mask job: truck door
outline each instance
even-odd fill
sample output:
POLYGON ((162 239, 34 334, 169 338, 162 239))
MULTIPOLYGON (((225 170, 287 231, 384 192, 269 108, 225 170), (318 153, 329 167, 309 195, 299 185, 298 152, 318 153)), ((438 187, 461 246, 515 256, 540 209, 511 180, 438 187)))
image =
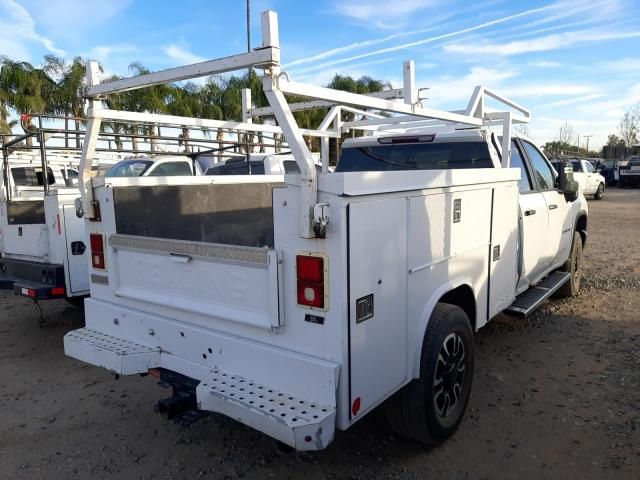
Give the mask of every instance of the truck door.
POLYGON ((595 171, 594 167, 589 161, 583 160, 581 162, 583 170, 586 173, 588 180, 587 179, 588 187, 587 192, 594 195, 598 188, 599 184, 598 175, 595 171))
POLYGON ((546 236, 542 242, 545 253, 545 271, 557 266, 566 260, 571 244, 571 225, 567 224, 571 218, 570 212, 571 204, 566 201, 563 194, 555 188, 556 179, 550 164, 543 155, 532 143, 522 140, 522 144, 530 163, 538 189, 544 198, 545 205, 548 215, 548 225, 546 236))
POLYGON ((404 197, 364 202, 351 203, 349 207, 349 316, 351 405, 359 404, 359 410, 354 408, 359 417, 402 384, 407 375, 407 201, 404 197))
POLYGON ((67 289, 71 295, 75 295, 89 292, 88 256, 89 246, 86 239, 84 220, 76 216, 74 205, 63 205, 64 220, 64 227, 66 251, 65 257, 66 261, 65 270, 67 278, 67 289))
POLYGON ((526 162, 519 145, 515 140, 512 145, 511 167, 521 169, 521 179, 519 185, 520 192, 519 201, 520 211, 519 215, 520 229, 520 250, 519 281, 517 287, 517 292, 521 292, 538 279, 547 268, 550 262, 547 255, 546 237, 548 230, 548 210, 546 201, 543 194, 538 188, 536 179, 530 166, 526 162))

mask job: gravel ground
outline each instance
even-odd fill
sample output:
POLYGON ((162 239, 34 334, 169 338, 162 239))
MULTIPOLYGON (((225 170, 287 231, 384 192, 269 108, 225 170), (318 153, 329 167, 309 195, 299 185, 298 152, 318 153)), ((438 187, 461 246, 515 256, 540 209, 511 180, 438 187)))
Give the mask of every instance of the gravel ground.
POLYGON ((399 440, 390 433, 381 414, 373 413, 347 432, 340 432, 328 450, 311 454, 282 453, 269 438, 227 419, 212 415, 187 429, 165 421, 152 411, 156 400, 170 395, 147 376, 116 379, 105 371, 73 360, 63 355, 62 337, 68 330, 82 326, 82 311, 58 301, 44 304, 46 326, 38 328, 38 311, 28 300, 0 292, 0 478, 14 479, 125 478, 283 478, 410 478, 483 479, 506 478, 543 479, 639 479, 640 471, 640 249, 636 245, 640 235, 640 190, 609 190, 602 202, 591 201, 586 274, 582 293, 572 300, 550 301, 528 321, 499 316, 476 336, 476 375, 468 413, 458 432, 444 445, 431 451, 399 440))

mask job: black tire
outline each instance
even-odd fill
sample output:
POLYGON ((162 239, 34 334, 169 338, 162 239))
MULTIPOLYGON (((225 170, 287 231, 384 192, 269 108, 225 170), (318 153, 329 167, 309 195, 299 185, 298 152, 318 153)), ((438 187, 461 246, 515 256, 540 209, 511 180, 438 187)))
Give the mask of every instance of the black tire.
POLYGON ((557 291, 554 296, 557 298, 571 298, 579 293, 583 267, 583 245, 581 236, 578 232, 574 232, 573 242, 570 255, 566 262, 559 270, 565 272, 571 273, 571 278, 561 287, 557 291))
POLYGON ((387 404, 387 415, 391 428, 399 435, 419 442, 430 448, 440 444, 455 432, 463 418, 470 396, 474 368, 473 333, 469 319, 463 310, 456 305, 438 303, 432 313, 423 341, 420 368, 420 377, 414 380, 398 392, 387 404), (453 406, 449 401, 455 396, 453 406))
POLYGON ((596 192, 594 195, 594 199, 597 200, 602 200, 603 196, 604 198, 604 193, 605 187, 603 183, 600 183, 596 192))

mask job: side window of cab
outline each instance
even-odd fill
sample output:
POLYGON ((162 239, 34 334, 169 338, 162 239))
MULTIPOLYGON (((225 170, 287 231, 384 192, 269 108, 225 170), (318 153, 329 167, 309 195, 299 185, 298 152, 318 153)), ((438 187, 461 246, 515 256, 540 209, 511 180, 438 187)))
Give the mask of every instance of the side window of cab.
POLYGON ((537 187, 538 190, 543 191, 555 189, 555 178, 556 176, 551 166, 541 152, 531 143, 525 140, 521 140, 522 144, 531 164, 537 187))
POLYGON ((512 141, 511 154, 510 166, 513 168, 521 168, 521 178, 519 183, 519 187, 520 193, 527 193, 533 191, 532 185, 528 170, 526 166, 522 155, 519 147, 516 141, 512 141))

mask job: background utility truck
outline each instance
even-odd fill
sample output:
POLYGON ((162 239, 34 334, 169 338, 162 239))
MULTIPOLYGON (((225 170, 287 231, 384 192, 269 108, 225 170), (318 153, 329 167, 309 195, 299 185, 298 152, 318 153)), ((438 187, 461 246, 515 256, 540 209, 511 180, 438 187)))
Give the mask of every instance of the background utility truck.
MULTIPOLYGON (((36 300, 58 298, 65 298, 72 303, 78 303, 89 293, 88 262, 83 221, 75 215, 74 201, 79 197, 78 178, 79 150, 58 145, 46 145, 47 140, 51 143, 69 133, 50 128, 26 131, 25 135, 18 135, 2 144, 3 159, 2 176, 0 183, 0 288, 14 290, 16 294, 23 295, 36 300), (37 144, 25 143, 35 140, 37 144)), ((118 156, 101 153, 101 163, 106 164, 115 162, 118 156)))
MULTIPOLYGON (((78 181, 79 148, 65 147, 65 140, 70 136, 84 141, 85 131, 55 128, 55 124, 65 118, 46 115, 21 116, 25 134, 16 136, 2 145, 3 157, 3 181, 0 188, 0 288, 13 289, 16 294, 38 300, 64 298, 72 303, 80 305, 89 293, 88 246, 83 219, 77 215, 75 203, 80 197, 78 181), (31 139, 31 145, 25 143, 31 139)), ((202 174, 202 169, 194 159, 202 148, 210 149, 212 141, 202 135, 200 129, 184 127, 180 131, 193 135, 189 145, 182 144, 167 150, 166 139, 176 139, 175 134, 170 130, 151 135, 142 133, 126 135, 106 132, 100 132, 101 149, 89 175, 94 176, 110 175, 123 176, 139 174, 152 177, 202 174), (139 151, 145 142, 157 147, 141 158, 139 151), (123 156, 136 152, 135 159, 121 160, 123 156), (178 155, 176 149, 186 149, 189 155, 178 155)), ((153 124, 153 132, 160 132, 160 125, 153 124)), ((132 132, 143 130, 138 126, 132 132)))
MULTIPOLYGON (((529 111, 483 87, 477 87, 465 111, 438 111, 418 104, 412 62, 405 62, 404 102, 295 83, 280 71, 276 15, 267 11, 263 16, 263 46, 253 52, 103 84, 96 83, 96 66, 89 65, 89 83, 85 93, 90 102, 88 132, 99 132, 100 122, 112 118, 145 119, 147 114, 105 110, 96 98, 118 91, 251 67, 264 69, 263 88, 278 125, 235 123, 234 129, 282 132, 302 173, 283 177, 264 175, 191 177, 159 183, 147 178, 89 180, 93 142, 86 142, 81 169, 84 213, 91 246, 91 297, 85 302, 86 326, 64 336, 65 354, 122 375, 151 373, 172 386, 174 395, 157 405, 168 417, 191 416, 204 411, 227 415, 299 450, 322 450, 333 440, 336 429, 345 430, 386 401, 392 427, 401 434, 432 446, 446 439, 460 424, 469 398, 474 368, 473 333, 502 311, 526 315, 552 293, 571 296, 579 289, 587 221, 586 203, 568 169, 557 177, 544 155, 528 139, 512 136, 512 124, 529 121, 529 111), (330 109, 318 130, 300 130, 283 94, 319 99, 330 109), (346 141, 336 172, 328 173, 328 140, 356 128, 375 134, 346 141), (324 173, 318 174, 303 135, 320 137, 324 173), (502 103, 504 112, 487 108, 487 102, 502 103), (344 111, 358 113, 347 122, 341 117, 344 111)), ((224 121, 165 117, 179 124, 196 123, 213 128, 230 125, 224 121)))

